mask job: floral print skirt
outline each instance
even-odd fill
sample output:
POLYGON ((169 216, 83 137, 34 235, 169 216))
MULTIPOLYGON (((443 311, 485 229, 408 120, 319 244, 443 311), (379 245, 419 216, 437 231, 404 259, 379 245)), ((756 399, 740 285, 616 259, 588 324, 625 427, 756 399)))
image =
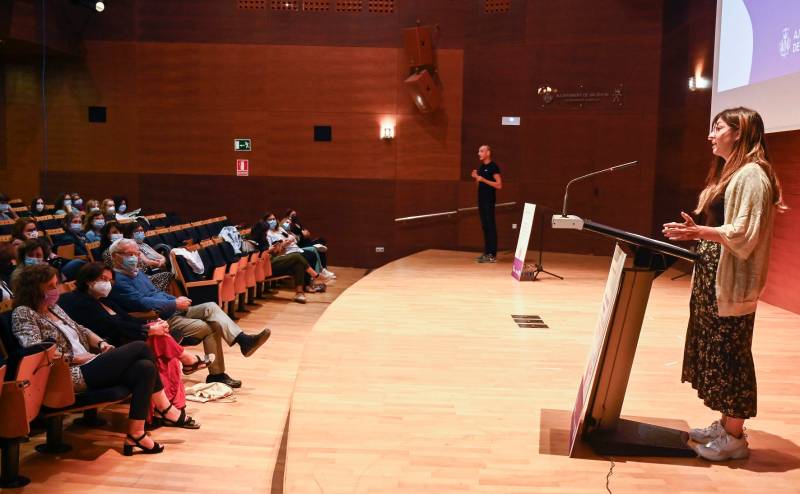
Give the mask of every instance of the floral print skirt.
POLYGON ((695 265, 690 304, 690 317, 686 336, 682 374, 682 382, 690 382, 706 406, 731 417, 747 419, 755 416, 757 410, 755 369, 751 351, 755 313, 740 316, 718 317, 715 286, 716 274, 721 248, 719 243, 701 240, 698 247, 699 258, 695 265))

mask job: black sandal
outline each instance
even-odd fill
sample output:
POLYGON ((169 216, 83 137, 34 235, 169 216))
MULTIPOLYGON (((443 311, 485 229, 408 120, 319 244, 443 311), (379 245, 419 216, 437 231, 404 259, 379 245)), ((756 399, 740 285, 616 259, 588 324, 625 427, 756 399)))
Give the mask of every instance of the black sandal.
POLYGON ((140 437, 136 438, 129 434, 127 434, 127 438, 134 442, 134 444, 125 443, 123 449, 123 456, 132 456, 134 452, 133 448, 136 447, 140 449, 142 454, 158 454, 164 451, 164 447, 157 442, 153 441, 154 444, 152 448, 146 448, 139 442, 147 436, 147 432, 144 432, 140 437))
POLYGON ((182 371, 184 375, 189 375, 206 368, 215 360, 212 356, 213 354, 205 355, 201 358, 199 355, 195 355, 196 360, 193 364, 183 366, 182 371))
POLYGON ((177 422, 167 418, 166 414, 175 406, 171 404, 166 410, 154 410, 160 415, 160 419, 163 425, 169 427, 176 427, 188 429, 200 429, 200 424, 196 422, 193 418, 187 415, 185 409, 180 409, 180 415, 177 422))

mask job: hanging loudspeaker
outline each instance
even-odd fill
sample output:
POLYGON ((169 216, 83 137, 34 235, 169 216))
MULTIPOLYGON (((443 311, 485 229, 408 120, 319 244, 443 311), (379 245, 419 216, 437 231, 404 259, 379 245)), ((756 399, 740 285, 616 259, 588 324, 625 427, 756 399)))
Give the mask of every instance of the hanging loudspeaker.
POLYGON ((430 26, 421 26, 417 27, 404 29, 404 39, 405 51, 409 67, 429 66, 434 64, 433 55, 432 34, 432 30, 430 26))
POLYGON ((408 77, 404 82, 405 85, 408 90, 413 102, 422 113, 429 113, 435 111, 440 106, 441 100, 441 91, 428 70, 423 70, 408 77))

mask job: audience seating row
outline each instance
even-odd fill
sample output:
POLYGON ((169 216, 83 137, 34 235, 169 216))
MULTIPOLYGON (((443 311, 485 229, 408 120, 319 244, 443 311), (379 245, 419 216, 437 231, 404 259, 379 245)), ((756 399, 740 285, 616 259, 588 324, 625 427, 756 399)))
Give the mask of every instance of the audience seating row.
MULTIPOLYGON (((2 461, 0 465, 0 487, 22 487, 30 481, 19 473, 19 444, 27 440, 30 431, 30 423, 38 416, 46 422, 46 442, 35 447, 41 453, 62 453, 72 448, 63 442, 63 419, 69 413, 84 412, 83 425, 103 425, 97 416, 97 411, 115 403, 129 399, 130 391, 122 385, 75 394, 68 366, 61 360, 55 358, 55 344, 49 343, 26 348, 21 346, 11 330, 11 301, 0 303, 0 351, 6 360, 2 372, 3 385, 0 394, 0 447, 2 451, 2 461), (8 381, 4 380, 6 375, 14 377, 8 381)), ((66 284, 62 289, 74 289, 74 285, 66 284)))

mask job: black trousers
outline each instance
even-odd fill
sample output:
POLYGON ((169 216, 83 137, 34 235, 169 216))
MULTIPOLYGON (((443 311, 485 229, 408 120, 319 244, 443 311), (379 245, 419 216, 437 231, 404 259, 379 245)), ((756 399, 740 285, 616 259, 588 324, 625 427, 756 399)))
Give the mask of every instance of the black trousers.
POLYGON ((497 233, 495 217, 495 207, 496 199, 493 197, 478 197, 478 207, 484 238, 484 253, 497 256, 497 233))
POLYGON ((135 341, 98 355, 91 361, 81 366, 81 370, 88 387, 92 389, 123 385, 131 390, 132 398, 129 413, 129 418, 135 420, 145 420, 148 415, 152 395, 163 389, 152 353, 144 341, 135 341))

